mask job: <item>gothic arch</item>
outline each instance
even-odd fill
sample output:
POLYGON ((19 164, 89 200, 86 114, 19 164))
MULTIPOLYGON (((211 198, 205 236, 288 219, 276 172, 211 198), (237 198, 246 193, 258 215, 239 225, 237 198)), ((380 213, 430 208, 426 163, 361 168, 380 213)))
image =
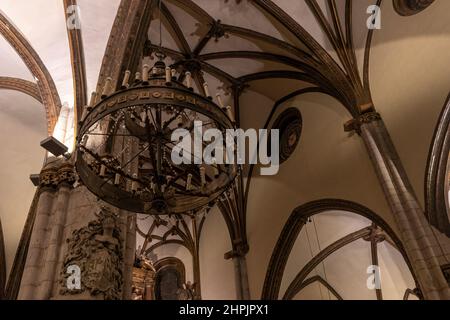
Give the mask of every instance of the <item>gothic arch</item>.
POLYGON ((307 279, 297 288, 296 288, 298 293, 299 292, 305 288, 315 283, 319 283, 329 290, 332 295, 338 300, 343 300, 343 299, 337 291, 324 279, 320 276, 317 275, 307 279))
POLYGON ((4 299, 5 294, 6 284, 6 264, 5 249, 3 233, 1 221, 0 219, 0 300, 4 299))
POLYGON ((40 94, 38 85, 30 81, 25 80, 17 78, 7 77, 0 77, 0 89, 5 89, 18 91, 26 94, 32 97, 38 101, 38 102, 42 103, 42 99, 40 94))
MULTIPOLYGON (((264 282, 261 299, 266 300, 274 300, 278 299, 282 280, 285 268, 295 242, 303 227, 307 222, 308 218, 327 211, 344 211, 353 213, 369 219, 376 225, 382 228, 392 240, 394 244, 403 256, 410 269, 411 267, 402 244, 400 240, 386 222, 374 212, 367 208, 357 203, 345 200, 335 199, 322 199, 324 200, 313 201, 300 206, 295 209, 284 226, 271 257, 264 282)), ((290 299, 305 286, 303 281, 308 274, 307 269, 309 269, 322 260, 319 260, 347 244, 370 234, 369 228, 364 228, 338 240, 323 250, 301 270, 284 295, 284 299, 290 299)))
MULTIPOLYGON (((78 119, 82 117, 82 109, 87 103, 87 88, 86 69, 84 51, 81 29, 75 28, 67 28, 68 38, 71 57, 75 98, 75 108, 78 119)), ((65 15, 68 20, 70 17, 68 8, 72 6, 77 6, 77 0, 64 0, 65 15)))
MULTIPOLYGON (((157 300, 164 300, 163 295, 163 289, 161 284, 164 280, 163 279, 168 275, 176 278, 172 279, 177 281, 176 285, 178 288, 167 288, 170 289, 177 289, 182 288, 186 281, 185 271, 185 267, 183 263, 180 259, 173 257, 167 257, 169 258, 164 258, 156 262, 154 266, 156 270, 154 291, 154 295, 157 300)), ((169 292, 172 295, 177 293, 175 292, 169 292)))
POLYGON ((21 33, 1 10, 0 12, 0 33, 15 50, 22 59, 34 77, 36 77, 40 95, 46 111, 48 126, 48 133, 51 135, 57 120, 61 105, 60 99, 53 80, 48 70, 37 53, 21 33))
POLYGON ((448 164, 450 149, 450 94, 446 101, 438 121, 430 148, 426 172, 425 183, 425 194, 426 214, 429 221, 433 225, 448 236, 450 236, 450 223, 448 210, 449 172, 448 164))

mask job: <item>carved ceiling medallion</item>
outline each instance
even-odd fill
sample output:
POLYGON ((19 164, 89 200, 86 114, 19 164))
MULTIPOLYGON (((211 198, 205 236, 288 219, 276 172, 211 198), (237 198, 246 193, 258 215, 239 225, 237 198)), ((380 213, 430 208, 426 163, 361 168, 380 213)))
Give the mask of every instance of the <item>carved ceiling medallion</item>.
POLYGON ((294 152, 300 140, 301 133, 302 129, 302 119, 301 114, 299 110, 295 108, 289 108, 280 114, 273 124, 272 129, 279 129, 280 137, 280 163, 285 162, 294 152))
POLYGON ((394 0, 394 7, 397 13, 403 16, 410 16, 418 13, 424 10, 434 2, 434 0, 394 0))

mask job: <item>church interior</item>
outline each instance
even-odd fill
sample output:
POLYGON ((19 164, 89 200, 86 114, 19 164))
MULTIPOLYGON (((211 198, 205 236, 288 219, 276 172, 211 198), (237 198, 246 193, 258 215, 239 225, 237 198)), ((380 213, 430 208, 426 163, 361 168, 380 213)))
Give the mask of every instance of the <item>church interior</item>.
POLYGON ((450 0, 0 0, 0 280, 0 300, 450 300, 450 98, 450 0))

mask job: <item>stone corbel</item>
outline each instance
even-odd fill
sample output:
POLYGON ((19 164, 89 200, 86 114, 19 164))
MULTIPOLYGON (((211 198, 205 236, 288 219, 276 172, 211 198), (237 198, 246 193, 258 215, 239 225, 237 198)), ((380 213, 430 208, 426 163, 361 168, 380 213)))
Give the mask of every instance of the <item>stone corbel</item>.
POLYGON ((344 131, 347 132, 355 132, 360 135, 361 133, 361 125, 381 120, 381 117, 379 113, 375 112, 368 112, 363 114, 356 118, 349 121, 344 124, 344 131))
POLYGON ((233 250, 230 251, 224 254, 224 258, 225 260, 229 260, 238 257, 245 257, 249 250, 249 248, 248 244, 243 242, 243 241, 239 239, 235 241, 233 241, 233 250))

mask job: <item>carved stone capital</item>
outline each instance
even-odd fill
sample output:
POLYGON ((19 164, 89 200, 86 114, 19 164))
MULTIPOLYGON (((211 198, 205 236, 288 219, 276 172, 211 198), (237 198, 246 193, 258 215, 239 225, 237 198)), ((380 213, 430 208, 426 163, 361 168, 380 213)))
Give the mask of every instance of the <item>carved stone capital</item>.
POLYGON ((249 250, 249 247, 247 243, 245 242, 240 241, 234 244, 233 245, 233 250, 226 253, 224 255, 225 260, 234 259, 232 258, 241 257, 245 257, 249 250))
POLYGON ((362 114, 358 119, 358 121, 362 124, 370 123, 374 121, 378 121, 382 119, 380 114, 376 112, 370 112, 368 113, 362 114))
POLYGON ((379 113, 375 112, 369 112, 361 114, 358 118, 354 119, 353 119, 344 124, 344 131, 347 132, 355 132, 359 134, 361 133, 361 129, 360 129, 363 124, 367 124, 375 121, 379 121, 382 120, 381 116, 379 113))
POLYGON ((58 178, 58 184, 66 184, 72 187, 76 180, 76 174, 73 166, 71 165, 65 165, 59 169, 57 173, 58 175, 57 180, 58 178))
POLYGON ((72 187, 76 181, 76 174, 73 164, 65 163, 59 166, 50 166, 43 169, 40 174, 40 187, 49 188, 56 188, 61 185, 67 185, 72 187))
POLYGON ((57 170, 53 169, 49 169, 43 170, 40 174, 40 187, 45 188, 56 188, 57 184, 57 170))

